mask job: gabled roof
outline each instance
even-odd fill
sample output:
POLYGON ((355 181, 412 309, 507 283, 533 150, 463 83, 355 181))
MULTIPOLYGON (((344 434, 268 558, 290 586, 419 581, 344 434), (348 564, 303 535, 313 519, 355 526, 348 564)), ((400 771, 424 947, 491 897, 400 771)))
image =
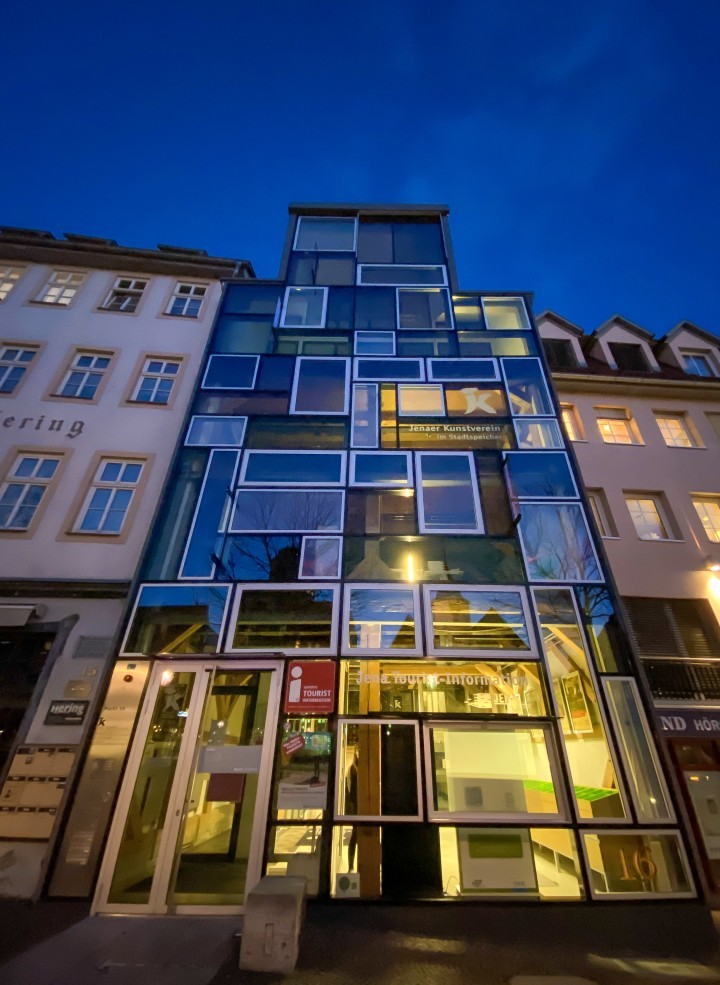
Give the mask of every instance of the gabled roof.
POLYGON ((652 344, 655 340, 653 333, 652 333, 616 313, 595 330, 589 338, 596 339, 607 333, 613 327, 618 325, 640 338, 652 344))
POLYGON ((536 323, 543 319, 547 319, 555 322, 558 326, 563 328, 578 337, 584 336, 584 332, 581 328, 553 311, 547 309, 535 316, 536 323))
POLYGON ((656 346, 658 349, 675 340, 678 336, 684 332, 688 332, 693 334, 714 346, 720 346, 720 337, 700 328, 694 324, 688 321, 682 321, 656 342, 656 346))

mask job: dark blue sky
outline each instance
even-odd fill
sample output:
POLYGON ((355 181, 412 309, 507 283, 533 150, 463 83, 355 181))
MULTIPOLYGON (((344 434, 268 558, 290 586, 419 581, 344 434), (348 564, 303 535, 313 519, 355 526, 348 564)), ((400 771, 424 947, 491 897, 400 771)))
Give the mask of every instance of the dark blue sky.
POLYGON ((2 68, 6 84, 2 131, 0 223, 106 236, 128 245, 176 244, 252 259, 259 276, 276 276, 289 201, 448 202, 462 287, 535 290, 537 311, 548 306, 590 331, 616 311, 660 335, 685 318, 712 332, 720 330, 713 289, 717 277, 720 216, 720 2, 716 0, 444 0, 363 0, 358 5, 335 0, 221 0, 127 3, 40 1, 4 12, 2 68))

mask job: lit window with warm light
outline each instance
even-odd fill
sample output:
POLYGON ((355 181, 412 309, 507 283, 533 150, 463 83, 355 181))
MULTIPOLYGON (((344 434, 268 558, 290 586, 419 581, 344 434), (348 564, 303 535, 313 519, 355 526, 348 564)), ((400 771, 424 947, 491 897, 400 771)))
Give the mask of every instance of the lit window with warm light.
POLYGON ((656 419, 658 426, 667 447, 696 447, 697 443, 694 439, 684 415, 662 415, 656 414, 656 419))
POLYGON ((709 540, 716 543, 720 543, 720 496, 713 497, 693 498, 693 505, 709 540))
POLYGON ((628 445, 641 443, 640 435, 628 411, 624 409, 613 409, 597 408, 599 412, 597 423, 603 443, 628 445))

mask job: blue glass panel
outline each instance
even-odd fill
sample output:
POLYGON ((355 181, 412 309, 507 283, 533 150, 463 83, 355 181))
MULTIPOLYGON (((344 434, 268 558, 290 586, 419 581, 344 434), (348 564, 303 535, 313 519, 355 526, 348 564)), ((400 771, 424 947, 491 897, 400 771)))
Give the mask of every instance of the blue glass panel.
POLYGON ((583 582, 598 582, 603 580, 588 529, 586 520, 580 504, 570 503, 551 503, 545 504, 523 503, 519 525, 524 556, 530 581, 583 582))
POLYGON ((209 359, 202 386, 206 388, 245 389, 252 389, 258 361, 258 357, 237 355, 212 355, 209 359))
POLYGON ((189 541, 179 575, 186 578, 200 578, 211 577, 213 565, 213 554, 219 553, 221 536, 219 532, 228 490, 232 487, 238 456, 236 451, 214 451, 207 466, 205 483, 196 510, 189 541))
POLYGON ((337 484, 343 479, 342 457, 340 453, 331 452, 309 453, 305 452, 275 453, 264 454, 248 451, 246 455, 246 467, 244 482, 263 483, 278 483, 289 484, 298 483, 337 484))
POLYGON ((570 471, 567 458, 562 452, 518 452, 507 454, 508 470, 512 492, 516 497, 543 498, 551 497, 576 498, 578 493, 570 471))
POLYGON ((143 586, 140 591, 137 605, 124 648, 124 652, 133 653, 173 655, 178 654, 200 654, 216 652, 218 641, 222 626, 222 620, 230 586, 218 585, 194 586, 162 585, 158 586, 143 586))

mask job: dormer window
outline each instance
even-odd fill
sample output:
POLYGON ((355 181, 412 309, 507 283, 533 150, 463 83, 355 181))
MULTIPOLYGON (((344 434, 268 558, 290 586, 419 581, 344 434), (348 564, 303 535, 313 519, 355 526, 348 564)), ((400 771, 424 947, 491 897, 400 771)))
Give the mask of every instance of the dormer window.
POLYGON ((642 345, 637 343, 631 343, 609 342, 608 347, 619 370, 635 372, 647 372, 651 369, 642 345))
POLYGON ((578 367, 578 360, 572 342, 568 339, 562 339, 544 338, 542 342, 550 369, 554 372, 571 371, 578 367))
POLYGON ((718 372, 709 352, 710 351, 688 350, 681 350, 680 352, 685 371, 689 374, 709 378, 718 377, 718 372))

